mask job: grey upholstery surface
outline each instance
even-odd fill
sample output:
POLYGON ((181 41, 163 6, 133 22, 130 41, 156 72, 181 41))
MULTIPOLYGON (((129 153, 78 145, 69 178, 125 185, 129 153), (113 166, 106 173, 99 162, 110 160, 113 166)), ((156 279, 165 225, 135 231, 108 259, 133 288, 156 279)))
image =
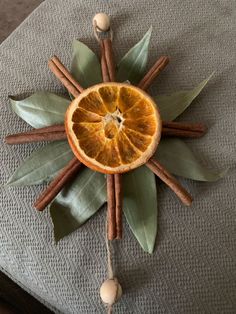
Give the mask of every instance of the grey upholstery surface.
MULTIPOLYGON (((230 168, 228 175, 218 183, 205 183, 183 180, 184 185, 191 191, 195 199, 192 208, 183 207, 163 184, 159 188, 158 237, 154 255, 144 253, 131 233, 126 223, 123 240, 116 244, 116 267, 119 279, 125 292, 123 298, 114 308, 116 313, 195 313, 236 313, 235 219, 235 138, 236 134, 235 97, 235 55, 236 5, 234 1, 213 1, 209 0, 185 1, 162 0, 144 1, 139 0, 117 1, 47 0, 0 46, 0 75, 1 91, 0 100, 1 138, 10 133, 19 132, 30 128, 11 111, 7 95, 29 94, 37 90, 47 90, 63 93, 62 87, 47 68, 47 61, 51 55, 57 54, 66 65, 70 65, 71 43, 74 38, 80 38, 98 53, 97 44, 92 34, 91 19, 96 12, 105 11, 112 16, 113 21, 115 57, 117 61, 133 44, 137 42, 152 24, 153 30, 150 52, 150 65, 159 55, 168 54, 172 61, 150 90, 152 95, 172 92, 180 89, 192 87, 215 71, 214 76, 204 91, 180 119, 206 122, 210 130, 204 138, 188 142, 203 164, 216 169, 230 168)), ((48 212, 37 213, 31 205, 43 186, 11 188, 1 185, 0 196, 0 267, 33 294, 61 313, 105 313, 105 309, 100 300, 98 292, 101 283, 106 277, 105 222, 105 210, 103 209, 81 228, 55 245, 53 238, 53 228, 48 212)), ((5 183, 21 161, 42 144, 8 146, 1 141, 0 151, 1 165, 1 182, 5 183)))

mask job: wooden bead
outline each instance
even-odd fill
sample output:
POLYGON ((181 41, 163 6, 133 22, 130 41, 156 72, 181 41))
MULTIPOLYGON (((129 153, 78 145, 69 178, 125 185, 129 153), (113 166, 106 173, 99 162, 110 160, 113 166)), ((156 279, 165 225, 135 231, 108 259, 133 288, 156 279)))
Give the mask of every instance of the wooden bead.
POLYGON ((122 289, 117 279, 115 278, 113 279, 109 279, 103 282, 103 283, 100 289, 100 296, 102 300, 105 304, 112 305, 120 299, 122 295, 122 289))
POLYGON ((93 24, 96 28, 97 26, 97 31, 104 31, 104 32, 109 30, 110 26, 110 18, 107 14, 103 13, 99 13, 95 15, 93 19, 93 24))

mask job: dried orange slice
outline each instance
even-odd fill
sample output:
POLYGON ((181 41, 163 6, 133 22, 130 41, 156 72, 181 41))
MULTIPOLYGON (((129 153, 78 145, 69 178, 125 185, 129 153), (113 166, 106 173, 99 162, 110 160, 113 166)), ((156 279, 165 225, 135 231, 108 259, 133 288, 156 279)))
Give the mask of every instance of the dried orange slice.
POLYGON ((161 121, 159 112, 153 99, 144 92, 138 88, 128 84, 114 83, 103 83, 92 86, 81 93, 80 96, 73 100, 67 111, 65 119, 65 127, 69 143, 76 157, 87 166, 97 171, 104 173, 122 173, 138 167, 147 162, 153 154, 159 142, 161 133, 161 121))

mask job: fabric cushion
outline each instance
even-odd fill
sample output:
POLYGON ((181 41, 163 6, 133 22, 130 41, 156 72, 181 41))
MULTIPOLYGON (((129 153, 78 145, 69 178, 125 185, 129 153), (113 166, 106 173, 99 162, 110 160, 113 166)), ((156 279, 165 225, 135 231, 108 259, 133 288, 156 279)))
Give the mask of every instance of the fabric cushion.
MULTIPOLYGON (((159 228, 156 248, 153 255, 144 253, 124 222, 124 239, 115 245, 116 270, 124 291, 123 297, 115 307, 115 313, 234 313, 236 305, 235 290, 236 286, 235 257, 235 92, 235 19, 236 7, 234 1, 195 1, 149 0, 109 1, 47 0, 0 46, 1 105, 0 116, 1 138, 7 134, 26 130, 30 127, 12 112, 7 95, 28 95, 37 90, 48 90, 59 93, 65 91, 48 69, 47 60, 55 53, 66 65, 70 64, 72 39, 78 38, 82 40, 98 53, 98 46, 92 32, 91 20, 95 13, 104 11, 112 16, 112 27, 114 31, 114 49, 116 60, 120 59, 129 48, 139 40, 152 24, 153 30, 150 52, 150 65, 159 55, 166 54, 171 58, 170 64, 157 80, 151 90, 151 94, 161 94, 192 87, 215 71, 214 76, 206 88, 190 108, 182 115, 181 120, 204 121, 209 127, 209 132, 203 139, 188 141, 204 165, 220 169, 231 167, 228 176, 216 183, 198 183, 185 180, 184 185, 195 195, 192 208, 183 207, 163 184, 159 188, 159 228)), ((0 197, 1 206, 0 215, 0 266, 8 274, 58 313, 104 313, 105 309, 99 297, 99 287, 106 277, 105 212, 104 208, 81 228, 55 245, 53 238, 53 227, 48 211, 37 213, 31 205, 44 186, 10 188, 2 185, 0 197)), ((44 144, 8 146, 2 142, 0 147, 1 169, 1 180, 3 185, 13 171, 30 153, 44 144)))

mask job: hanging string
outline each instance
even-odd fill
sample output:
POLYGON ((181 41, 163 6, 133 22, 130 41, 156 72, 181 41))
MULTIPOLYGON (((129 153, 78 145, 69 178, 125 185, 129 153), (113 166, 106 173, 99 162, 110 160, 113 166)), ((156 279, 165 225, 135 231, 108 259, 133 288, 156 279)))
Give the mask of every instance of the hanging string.
POLYGON ((112 305, 108 305, 108 312, 106 313, 111 314, 112 314, 112 305))
POLYGON ((107 225, 108 227, 107 219, 106 221, 106 239, 105 243, 106 242, 107 258, 107 265, 108 277, 109 279, 113 279, 114 278, 114 274, 112 260, 112 250, 110 245, 111 243, 112 242, 108 240, 107 225))
MULTIPOLYGON (((117 298, 122 292, 121 288, 116 278, 114 278, 114 273, 112 259, 113 248, 112 247, 112 242, 108 238, 108 218, 107 216, 105 227, 105 241, 107 257, 107 270, 108 280, 105 281, 101 287, 102 290, 103 285, 108 283, 109 283, 108 287, 112 287, 110 293, 113 289, 113 295, 111 294, 111 296, 110 302, 108 302, 109 298, 103 298, 102 293, 101 296, 102 300, 107 304, 107 313, 110 314, 113 312, 112 305, 116 300, 117 298), (114 290, 115 292, 116 295, 114 295, 114 290)), ((101 61, 103 73, 103 82, 110 81, 110 73, 106 63, 105 69, 109 73, 104 73, 103 60, 104 62, 103 56, 103 52, 105 52, 104 47, 104 42, 107 42, 107 38, 111 42, 113 38, 113 33, 110 27, 109 18, 105 13, 99 13, 101 14, 96 14, 93 20, 93 29, 94 35, 100 46, 102 54, 101 61), (99 20, 100 22, 99 27, 96 19, 100 16, 99 20), (108 74, 108 78, 106 81, 104 78, 108 74), (102 14, 102 19, 100 18, 102 14)), ((105 297, 109 288, 105 293, 105 297)), ((101 289, 100 292, 101 294, 101 289)))
POLYGON ((100 29, 97 25, 96 21, 94 21, 93 24, 93 29, 94 35, 97 41, 99 42, 103 39, 108 38, 110 38, 112 42, 113 39, 113 32, 111 28, 107 29, 109 30, 104 31, 100 29))
MULTIPOLYGON (((105 239, 107 254, 107 267, 108 277, 109 279, 113 279, 114 277, 114 273, 112 259, 112 250, 110 245, 111 243, 112 242, 108 240, 108 233, 107 231, 108 223, 106 218, 106 228, 105 233, 106 235, 105 239)), ((107 305, 107 314, 112 314, 112 305, 107 305)))

